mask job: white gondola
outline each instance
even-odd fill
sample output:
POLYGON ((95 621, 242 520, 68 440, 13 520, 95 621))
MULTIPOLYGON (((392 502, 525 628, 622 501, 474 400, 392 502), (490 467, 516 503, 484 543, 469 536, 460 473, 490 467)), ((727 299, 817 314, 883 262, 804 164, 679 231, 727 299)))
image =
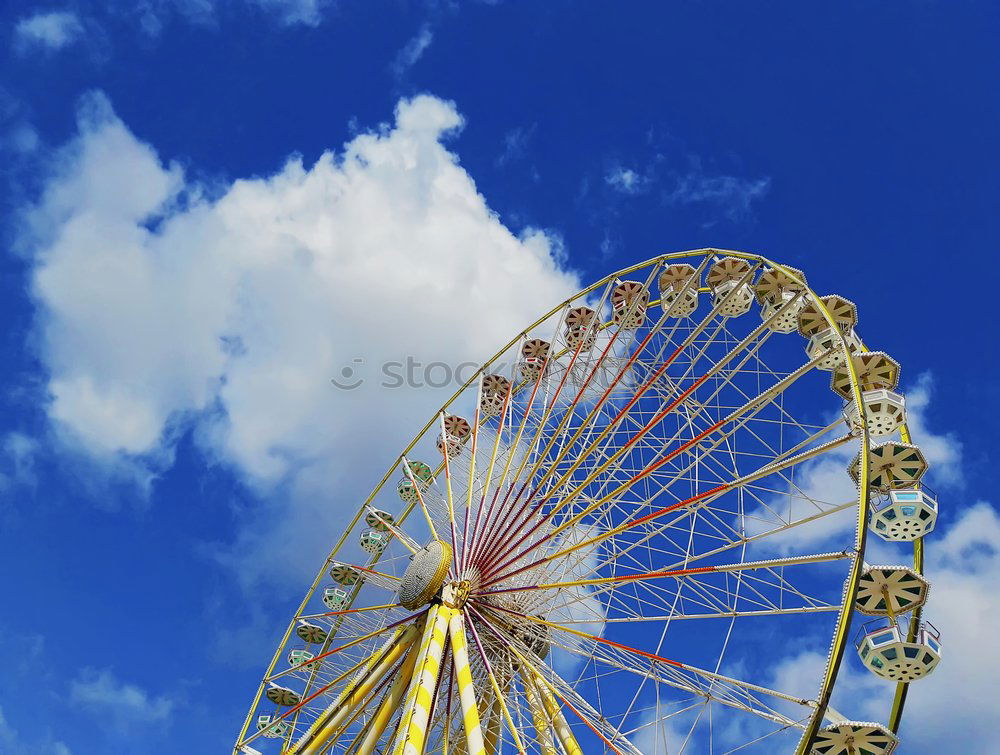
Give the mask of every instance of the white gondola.
POLYGON ((670 289, 661 293, 661 307, 668 312, 668 317, 681 318, 688 317, 696 311, 698 304, 698 290, 694 287, 690 287, 685 291, 670 289))
POLYGON ((449 458, 454 458, 458 456, 471 434, 471 427, 467 419, 454 415, 447 415, 444 419, 444 432, 439 434, 436 441, 436 446, 439 452, 443 454, 447 451, 449 458))
POLYGON ((698 308, 698 287, 696 282, 687 283, 695 275, 696 271, 694 267, 688 264, 671 264, 666 267, 659 277, 660 301, 661 308, 667 313, 668 317, 679 318, 689 317, 698 308))
POLYGON ((934 529, 938 514, 938 503, 934 494, 925 487, 911 487, 888 491, 886 499, 880 505, 874 505, 869 520, 869 528, 883 539, 889 541, 912 541, 928 534, 934 529))
POLYGON ((382 531, 373 529, 371 530, 365 530, 360 537, 360 544, 363 550, 371 554, 378 556, 384 551, 388 544, 390 537, 389 533, 382 531))
POLYGON ((593 323, 595 315, 594 310, 588 307, 576 307, 566 314, 564 340, 567 347, 574 350, 579 349, 582 353, 592 349, 596 341, 596 333, 593 323))
POLYGON ((436 446, 439 452, 443 454, 447 452, 449 459, 454 459, 460 454, 464 446, 463 442, 455 436, 449 435, 439 434, 436 441, 436 446))
POLYGON ((726 257, 717 261, 710 267, 706 276, 706 284, 712 292, 712 305, 718 309, 720 316, 727 318, 739 316, 749 311, 754 301, 753 283, 751 279, 751 266, 746 260, 733 257, 726 257))
POLYGON ((623 329, 634 329, 640 327, 644 321, 649 302, 649 293, 642 284, 635 281, 622 281, 614 289, 611 295, 611 302, 613 313, 613 322, 623 329))
MULTIPOLYGON (((819 370, 831 371, 846 364, 845 352, 840 343, 841 332, 833 328, 827 328, 809 337, 805 349, 807 355, 811 360, 823 355, 816 365, 819 370)), ((852 354, 862 349, 861 340, 852 329, 842 334, 848 351, 852 354)))
POLYGON ((304 649, 293 649, 289 652, 288 659, 290 666, 295 667, 301 666, 307 670, 313 670, 320 662, 318 661, 312 664, 307 664, 316 656, 311 652, 304 649))
POLYGON ((746 283, 740 284, 737 280, 722 282, 714 289, 712 301, 713 307, 718 307, 720 316, 728 318, 739 316, 748 313, 753 303, 754 299, 751 287, 746 283))
POLYGON ((403 501, 414 504, 418 502, 420 496, 433 482, 433 472, 427 464, 419 461, 408 461, 409 470, 410 474, 407 474, 405 466, 401 464, 400 468, 404 476, 397 483, 397 493, 403 501), (409 478, 412 473, 413 479, 409 478))
POLYGON ((262 732, 262 736, 269 738, 283 738, 288 732, 290 728, 290 724, 284 720, 276 720, 270 715, 264 714, 257 717, 256 725, 258 730, 262 732))
POLYGON ((912 642, 908 636, 906 627, 901 627, 894 619, 877 619, 866 623, 859 631, 855 643, 859 656, 866 667, 875 675, 893 682, 911 682, 925 677, 935 669, 941 659, 941 649, 939 633, 929 622, 919 622, 912 642))
POLYGON ((784 291, 775 299, 765 300, 761 305, 761 317, 765 322, 774 318, 767 327, 771 330, 780 333, 792 333, 798 328, 798 317, 805 303, 804 297, 799 293, 792 291, 784 291))
MULTIPOLYGON (((905 422, 905 399, 902 395, 887 389, 882 388, 874 390, 866 391, 862 394, 862 401, 865 411, 867 429, 870 435, 876 437, 890 435, 900 428, 905 422)), ((844 407, 844 416, 851 429, 856 432, 860 430, 860 418, 856 404, 853 400, 844 407)))
POLYGON ((345 590, 341 588, 331 587, 325 587, 322 599, 325 606, 331 611, 339 611, 344 609, 348 605, 349 597, 349 593, 345 590))
POLYGON ((480 400, 480 413, 483 419, 499 416, 503 409, 510 386, 510 380, 500 375, 493 374, 484 376, 482 384, 482 392, 480 400))
POLYGON ((519 364, 519 372, 522 380, 531 381, 539 379, 545 369, 550 350, 550 343, 540 339, 532 339, 523 343, 521 360, 519 364))
POLYGON ((770 268, 763 272, 754 287, 754 294, 761 306, 761 315, 763 322, 771 321, 767 328, 779 333, 792 333, 798 328, 799 315, 806 303, 805 290, 805 277, 802 271, 788 267, 770 268))

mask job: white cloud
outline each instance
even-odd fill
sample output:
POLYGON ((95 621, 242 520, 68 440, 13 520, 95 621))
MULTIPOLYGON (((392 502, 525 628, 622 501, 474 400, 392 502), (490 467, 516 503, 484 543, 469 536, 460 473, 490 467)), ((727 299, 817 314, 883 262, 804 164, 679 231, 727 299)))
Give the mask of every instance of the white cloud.
POLYGON ((532 138, 538 124, 533 124, 529 127, 517 127, 505 133, 503 150, 500 155, 496 158, 495 163, 498 167, 502 167, 525 156, 528 145, 532 138))
POLYGON ((99 715, 105 721, 121 731, 137 725, 146 725, 164 722, 170 717, 175 703, 165 696, 154 697, 137 685, 122 682, 108 669, 99 670, 85 669, 70 685, 70 701, 99 715))
POLYGON ((48 734, 32 737, 25 737, 9 722, 2 707, 0 707, 0 744, 5 755, 72 755, 71 751, 63 741, 55 740, 48 734))
POLYGON ((730 175, 709 175, 703 172, 699 166, 685 174, 679 176, 675 186, 663 196, 668 204, 708 204, 717 206, 728 219, 735 221, 744 219, 750 216, 753 203, 766 195, 770 187, 770 178, 748 179, 730 175))
POLYGON ((61 49, 73 43, 84 33, 84 27, 78 16, 74 12, 61 11, 55 12, 40 13, 21 19, 15 27, 16 40, 19 48, 23 51, 33 48, 42 48, 53 51, 61 49))
POLYGON ((17 737, 17 733, 7 720, 2 708, 0 708, 0 741, 6 745, 10 745, 17 737))
POLYGON ((911 685, 902 733, 914 752, 961 752, 970 755, 986 755, 995 751, 995 733, 990 725, 996 714, 995 694, 997 670, 1000 666, 1000 652, 995 641, 996 630, 1000 623, 1000 601, 996 596, 996 586, 1000 580, 1000 516, 990 504, 981 501, 964 510, 954 525, 929 537, 927 574, 932 586, 924 614, 941 632, 943 651, 941 663, 931 676, 911 685))
POLYGON ((13 485, 34 485, 35 481, 34 460, 40 444, 35 439, 18 432, 11 432, 4 437, 2 443, 2 456, 0 456, 0 491, 13 485))
POLYGON ((391 68, 396 77, 401 79, 419 60, 433 41, 433 32, 428 24, 424 24, 413 38, 409 40, 399 52, 392 63, 391 68))
POLYGON ((266 9, 275 13, 280 21, 287 25, 296 25, 317 26, 323 21, 323 12, 328 4, 328 0, 253 0, 258 4, 266 9))
POLYGON ((906 410, 907 422, 913 442, 919 446, 930 466, 929 475, 935 485, 950 488, 960 488, 964 481, 962 471, 962 443, 951 433, 937 434, 928 428, 927 412, 934 389, 933 375, 929 372, 923 372, 918 377, 915 385, 906 391, 906 410))
MULTIPOLYGON (((636 749, 645 755, 663 755, 680 752, 688 738, 691 724, 691 720, 686 720, 686 724, 676 718, 667 716, 671 711, 669 706, 665 706, 661 711, 654 706, 649 712, 636 732, 630 735, 629 739, 636 749)), ((681 715, 682 719, 690 719, 691 715, 681 715)))
POLYGON ((605 182, 615 190, 624 194, 637 194, 645 192, 649 187, 651 183, 651 178, 632 169, 618 165, 608 171, 605 177, 605 182))
POLYGON ((326 550, 342 520, 446 394, 429 388, 387 389, 378 386, 379 365, 412 356, 423 363, 481 361, 532 319, 579 287, 575 277, 561 269, 561 249, 555 240, 530 228, 518 238, 503 225, 441 140, 463 124, 453 104, 426 95, 398 103, 395 125, 355 136, 340 154, 326 153, 311 167, 294 157, 271 177, 239 180, 214 192, 215 200, 131 134, 102 96, 92 96, 81 110, 78 138, 64 150, 20 244, 37 262, 33 281, 42 357, 50 373, 48 414, 62 439, 100 461, 169 460, 173 438, 192 426, 209 457, 228 465, 265 496, 282 484, 281 495, 241 514, 245 525, 231 553, 243 578, 294 572, 326 550), (329 381, 357 359, 365 382, 354 391, 338 391, 329 381))

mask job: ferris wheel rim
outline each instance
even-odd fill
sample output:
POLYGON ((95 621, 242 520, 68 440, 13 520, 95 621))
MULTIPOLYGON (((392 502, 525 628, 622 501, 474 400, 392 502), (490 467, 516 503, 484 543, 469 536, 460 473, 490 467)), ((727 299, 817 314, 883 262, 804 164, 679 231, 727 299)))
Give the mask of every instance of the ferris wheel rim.
MULTIPOLYGON (((345 525, 343 534, 331 550, 317 576, 290 622, 259 687, 237 742, 236 752, 245 738, 254 712, 298 619, 302 616, 306 605, 321 583, 325 572, 378 494, 398 469, 406 464, 406 457, 433 426, 469 388, 487 374, 487 370, 530 332, 576 301, 634 271, 649 268, 677 259, 724 256, 747 260, 779 270, 802 285, 805 296, 815 303, 830 327, 836 330, 834 321, 821 298, 799 276, 798 271, 758 254, 714 248, 704 248, 663 254, 609 274, 554 307, 518 333, 470 376, 468 380, 453 393, 414 436, 359 507, 353 519, 345 525)), ((858 513, 855 529, 853 561, 838 615, 837 624, 816 706, 797 749, 799 753, 807 752, 813 738, 822 723, 847 643, 854 600, 861 574, 869 508, 869 499, 867 482, 869 441, 859 380, 853 360, 847 358, 846 365, 855 402, 859 409, 862 421, 858 433, 861 440, 862 459, 857 499, 858 513)), ((400 524, 414 510, 411 504, 399 520, 400 524)), ((841 333, 839 346, 846 351, 847 346, 841 333)), ((898 706, 898 716, 903 711, 901 702, 898 706)), ((892 715, 897 716, 897 705, 892 715)))

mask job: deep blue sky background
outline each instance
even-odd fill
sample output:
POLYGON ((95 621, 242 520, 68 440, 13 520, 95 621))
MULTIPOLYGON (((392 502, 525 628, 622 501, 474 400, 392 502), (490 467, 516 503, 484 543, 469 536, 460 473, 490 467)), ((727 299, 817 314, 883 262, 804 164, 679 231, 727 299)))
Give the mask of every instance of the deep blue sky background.
POLYGON ((891 352, 904 366, 904 380, 930 370, 936 389, 928 420, 964 443, 965 500, 991 496, 993 419, 1000 410, 996 321, 1000 82, 1000 7, 990 2, 862 2, 496 3, 343 2, 323 10, 319 24, 283 24, 271 10, 231 0, 200 16, 181 4, 157 4, 160 32, 144 32, 134 8, 96 1, 65 4, 10 3, 0 9, 0 165, 5 247, 0 284, 0 431, 36 439, 38 447, 23 457, 7 449, 0 492, 0 562, 6 609, 0 613, 0 663, 9 693, 1 702, 0 753, 6 726, 25 752, 43 752, 64 741, 73 753, 222 752, 229 746, 279 628, 276 617, 301 594, 260 593, 269 610, 250 635, 239 632, 256 614, 229 574, 206 555, 206 544, 232 541, 235 513, 253 499, 226 468, 208 465, 186 436, 146 502, 135 500, 133 487, 97 480, 85 461, 50 444, 41 396, 46 370, 33 349, 33 306, 25 291, 31 260, 15 253, 19 210, 36 198, 52 151, 75 135, 77 99, 89 90, 102 89, 132 133, 209 185, 277 171, 292 152, 311 161, 392 115, 397 99, 424 91, 455 102, 467 125, 449 145, 508 228, 538 226, 562 236, 570 265, 585 282, 660 252, 708 246, 753 250, 805 270, 816 291, 841 293, 859 303, 865 340, 891 352), (110 669, 156 698, 175 700, 170 716, 137 726, 72 702, 68 684, 85 668, 110 669), (73 11, 86 21, 83 34, 61 50, 18 49, 14 27, 23 18, 52 9, 73 11), (434 39, 411 67, 394 68, 393 61, 424 27, 434 39), (620 169, 636 172, 635 192, 619 192, 606 179, 620 169), (40 144, 30 152, 13 147, 13 133, 28 124, 40 144), (698 180, 705 194, 677 189, 698 180))

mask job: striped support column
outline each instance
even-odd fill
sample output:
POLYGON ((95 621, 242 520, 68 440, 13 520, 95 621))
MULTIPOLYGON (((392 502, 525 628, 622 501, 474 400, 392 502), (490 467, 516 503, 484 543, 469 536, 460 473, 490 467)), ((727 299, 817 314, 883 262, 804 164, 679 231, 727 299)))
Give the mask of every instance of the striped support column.
POLYGON ((409 720, 412 714, 412 706, 418 684, 417 679, 419 671, 422 666, 428 650, 433 631, 433 618, 436 614, 436 606, 431 605, 427 610, 422 619, 422 635, 419 643, 415 660, 414 672, 409 680, 400 717, 397 723, 388 747, 386 751, 396 753, 403 738, 402 732, 407 730, 409 720))
POLYGON ((364 669, 345 688, 334 703, 317 720, 306 734, 301 738, 292 751, 304 755, 314 755, 322 751, 339 734, 338 730, 353 710, 359 705, 391 668, 411 646, 415 642, 418 630, 416 624, 410 624, 397 630, 394 634, 370 660, 364 669))
POLYGON ((393 755, 421 755, 427 733, 434 693, 441 666, 441 661, 447 637, 448 625, 453 610, 443 605, 435 605, 430 609, 425 630, 426 651, 418 663, 408 699, 408 708, 404 711, 405 720, 401 725, 393 755))
POLYGON ((486 755, 469 659, 464 617, 462 611, 454 611, 450 620, 450 638, 463 716, 463 726, 466 736, 467 752, 471 755, 486 755))
POLYGON ((537 739, 542 755, 557 755, 554 743, 549 719, 538 691, 529 673, 522 666, 521 676, 526 697, 531 712, 537 739))
POLYGON ((373 716, 351 744, 348 751, 356 750, 357 755, 373 755, 377 744, 384 733, 392 717, 400 705, 407 690, 409 683, 412 678, 419 650, 419 644, 414 641, 388 692, 384 698, 373 716))
POLYGON ((558 703, 545 682, 540 676, 535 675, 535 685, 540 693, 544 707, 552 721, 558 738, 567 755, 583 755, 582 750, 576 740, 564 716, 558 703))

